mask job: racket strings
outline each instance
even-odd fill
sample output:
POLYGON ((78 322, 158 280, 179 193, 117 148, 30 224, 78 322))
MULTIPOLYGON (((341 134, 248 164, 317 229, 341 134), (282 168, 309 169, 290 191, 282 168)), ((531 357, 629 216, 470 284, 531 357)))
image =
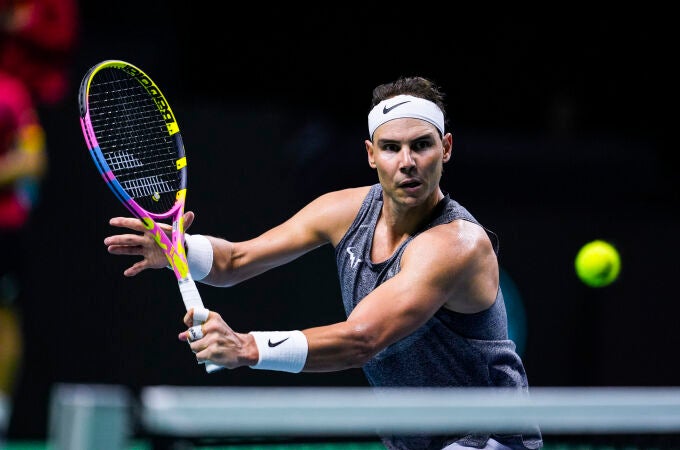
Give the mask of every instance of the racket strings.
POLYGON ((123 189, 143 207, 152 212, 165 212, 172 208, 176 200, 176 193, 181 184, 180 172, 177 168, 178 148, 175 138, 169 133, 166 123, 153 98, 140 83, 121 70, 107 69, 98 73, 91 83, 88 101, 92 126, 97 136, 98 143, 110 169, 119 181, 123 189))

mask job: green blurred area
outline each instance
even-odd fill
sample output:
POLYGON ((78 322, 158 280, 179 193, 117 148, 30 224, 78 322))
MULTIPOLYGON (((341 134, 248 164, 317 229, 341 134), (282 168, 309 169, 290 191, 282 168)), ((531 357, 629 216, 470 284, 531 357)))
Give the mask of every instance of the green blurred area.
MULTIPOLYGON (((187 447, 196 450, 386 450, 380 442, 334 442, 332 443, 303 443, 235 445, 203 446, 187 447)), ((542 450, 660 450, 673 447, 667 447, 662 444, 652 446, 633 444, 629 445, 623 444, 610 445, 606 444, 592 444, 585 439, 581 442, 562 442, 546 443, 542 450)), ((6 442, 4 447, 0 444, 0 449, 5 450, 52 450, 44 441, 14 441, 6 442)), ((127 450, 154 450, 150 441, 132 441, 127 450)))

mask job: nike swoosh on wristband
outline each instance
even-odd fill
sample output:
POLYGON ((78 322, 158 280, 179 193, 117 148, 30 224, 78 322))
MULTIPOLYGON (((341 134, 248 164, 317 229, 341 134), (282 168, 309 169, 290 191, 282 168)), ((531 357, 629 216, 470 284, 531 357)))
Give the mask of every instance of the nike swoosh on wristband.
POLYGON ((411 101, 403 101, 405 102, 398 103, 390 107, 384 106, 383 110, 383 114, 387 114, 388 113, 395 108, 406 103, 408 103, 411 101))
POLYGON ((288 337, 286 337, 286 338, 280 341, 276 342, 273 343, 271 340, 268 340, 268 346, 271 347, 275 347, 281 344, 290 338, 288 337))

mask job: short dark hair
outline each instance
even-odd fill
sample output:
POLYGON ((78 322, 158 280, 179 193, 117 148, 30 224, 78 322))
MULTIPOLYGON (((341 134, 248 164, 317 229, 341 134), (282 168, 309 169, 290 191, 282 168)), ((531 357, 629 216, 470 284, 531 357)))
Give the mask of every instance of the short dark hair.
POLYGON ((409 77, 403 76, 394 81, 379 85, 373 89, 371 105, 369 111, 379 103, 384 100, 399 95, 410 95, 428 100, 436 104, 441 110, 444 115, 445 125, 448 121, 445 106, 445 94, 435 82, 429 79, 418 76, 409 77))

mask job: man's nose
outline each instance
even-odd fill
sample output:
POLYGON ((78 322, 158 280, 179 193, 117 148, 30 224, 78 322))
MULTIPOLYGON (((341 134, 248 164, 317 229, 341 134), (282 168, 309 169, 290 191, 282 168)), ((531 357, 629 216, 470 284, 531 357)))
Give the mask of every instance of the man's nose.
POLYGON ((412 152, 408 146, 406 146, 401 149, 400 162, 400 166, 403 168, 409 168, 414 166, 415 162, 413 157, 412 152))

